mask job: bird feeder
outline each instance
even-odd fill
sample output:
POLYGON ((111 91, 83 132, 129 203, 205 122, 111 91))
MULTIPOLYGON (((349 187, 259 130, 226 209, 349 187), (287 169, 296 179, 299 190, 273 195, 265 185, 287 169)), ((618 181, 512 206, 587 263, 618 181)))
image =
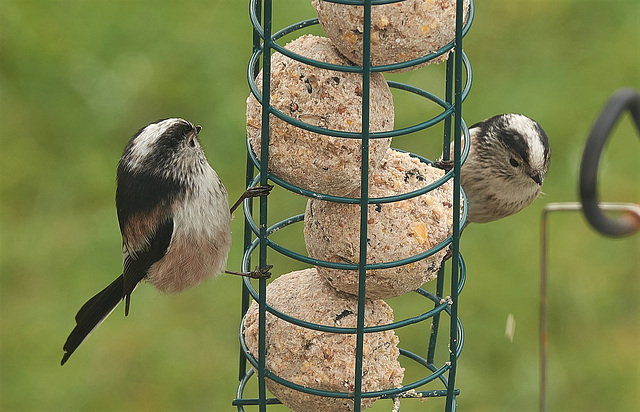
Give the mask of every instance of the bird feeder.
MULTIPOLYGON (((308 269, 287 274, 272 270, 277 279, 244 280, 242 288, 242 316, 239 335, 241 344, 238 391, 232 404, 241 412, 252 406, 264 412, 269 406, 283 403, 293 410, 334 410, 359 411, 385 399, 392 399, 394 411, 400 409, 400 402, 417 402, 411 398, 442 398, 445 411, 456 411, 456 370, 465 335, 458 314, 458 300, 466 278, 465 264, 459 250, 460 232, 466 221, 466 200, 460 186, 460 168, 468 152, 469 133, 462 116, 462 104, 471 87, 471 66, 461 44, 475 16, 473 1, 456 0, 416 1, 355 0, 313 1, 317 15, 279 29, 272 27, 274 15, 272 0, 251 0, 249 13, 253 29, 253 48, 248 67, 249 95, 247 113, 247 187, 273 183, 308 200, 307 210, 273 224, 268 220, 271 197, 244 200, 245 235, 242 267, 245 272, 255 265, 266 267, 268 250, 307 265, 308 269), (455 165, 449 172, 432 173, 432 161, 421 154, 393 150, 393 141, 442 123, 443 133, 429 135, 442 142, 444 160, 452 159, 455 165), (394 128, 392 94, 406 92, 438 108, 438 114, 406 127, 394 128), (384 73, 429 69, 429 64, 446 60, 443 94, 395 81, 385 81, 384 73), (404 235, 396 235, 395 223, 382 220, 381 212, 396 210, 388 216, 397 216, 402 207, 424 209, 445 223, 436 240, 427 219, 407 220, 404 235), (394 276, 418 271, 418 275, 392 295, 411 302, 413 313, 398 320, 393 315, 384 281, 394 283, 394 276), (356 228, 343 243, 352 253, 322 253, 323 229, 333 225, 350 225, 356 228), (309 253, 301 254, 272 239, 275 231, 304 231, 309 253), (420 351, 404 349, 396 333, 407 327, 421 328, 425 341, 420 351), (375 257, 374 236, 383 251, 406 240, 422 247, 375 257), (328 37, 308 36, 306 30, 320 24, 328 37), (371 283, 373 273, 391 274, 390 280, 371 283), (257 396, 246 396, 251 384, 257 384, 257 396), (395 177, 401 190, 385 189, 395 177), (421 286, 431 279, 433 292, 421 286), (285 46, 284 37, 299 37, 285 46), (402 376, 404 368, 413 370, 411 376, 402 376), (333 214, 325 219, 312 211, 333 214), (315 236, 315 248, 310 246, 310 236, 315 236), (339 223, 333 216, 351 220, 339 223), (452 259, 442 259, 448 250, 452 259)), ((341 242, 339 234, 332 237, 330 243, 341 242)))

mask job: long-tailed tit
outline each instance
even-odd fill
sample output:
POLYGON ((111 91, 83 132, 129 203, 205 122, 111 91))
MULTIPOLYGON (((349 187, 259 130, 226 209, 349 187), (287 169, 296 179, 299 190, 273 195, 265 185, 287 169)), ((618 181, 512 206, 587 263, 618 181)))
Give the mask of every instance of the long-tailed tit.
POLYGON ((246 273, 225 271, 225 267, 231 244, 230 220, 232 211, 246 198, 267 195, 272 186, 259 186, 246 191, 230 210, 227 192, 216 173, 208 163, 197 136, 202 128, 182 119, 171 118, 149 124, 134 135, 127 145, 118 165, 117 174, 116 206, 123 242, 124 272, 113 282, 83 305, 75 317, 77 324, 67 339, 61 364, 64 364, 86 337, 110 314, 121 301, 125 299, 125 315, 129 313, 130 295, 140 282, 144 279, 163 292, 174 293, 196 285, 223 272, 259 278, 268 277, 270 266, 246 273))
MULTIPOLYGON (((540 193, 543 182, 549 167, 550 153, 548 138, 541 126, 535 121, 521 114, 500 114, 473 125, 469 128, 470 142, 469 155, 461 169, 461 185, 467 196, 469 207, 468 222, 485 223, 506 217, 518 212, 530 204, 540 193)), ((438 161, 435 165, 449 170, 454 164, 450 161, 438 161)))

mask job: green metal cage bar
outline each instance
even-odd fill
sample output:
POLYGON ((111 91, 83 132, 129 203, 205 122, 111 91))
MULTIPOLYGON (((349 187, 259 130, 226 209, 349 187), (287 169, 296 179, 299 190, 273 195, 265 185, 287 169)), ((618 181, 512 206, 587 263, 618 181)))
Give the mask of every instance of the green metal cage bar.
MULTIPOLYGON (((454 217, 459 212, 461 200, 460 181, 461 155, 461 141, 459 132, 462 126, 462 108, 463 96, 462 75, 462 42, 463 4, 463 0, 457 0, 456 9, 456 48, 453 61, 454 67, 454 103, 456 108, 455 112, 453 130, 455 131, 453 161, 454 159, 453 192, 453 203, 454 217)), ((458 276, 454 275, 458 272, 458 259, 453 258, 451 263, 452 267, 451 285, 452 295, 452 301, 450 319, 451 324, 449 346, 451 348, 457 348, 459 343, 458 328, 458 300, 459 294, 453 292, 458 290, 458 276)), ((455 393, 454 389, 458 355, 450 349, 450 368, 445 407, 445 411, 449 412, 456 409, 455 393)), ((459 219, 453 219, 453 240, 451 246, 454 258, 460 255, 459 244, 461 228, 459 219)))
MULTIPOLYGON (((437 379, 444 385, 445 390, 428 390, 416 392, 412 396, 431 397, 445 397, 445 411, 456 411, 456 397, 460 391, 455 388, 455 374, 464 339, 463 327, 457 314, 458 297, 466 280, 466 268, 459 250, 459 236, 467 217, 466 202, 459 183, 460 168, 468 153, 469 147, 468 129, 462 118, 462 103, 469 93, 472 81, 470 62, 462 49, 462 39, 469 29, 474 18, 474 4, 471 0, 467 22, 463 24, 463 0, 457 0, 456 36, 454 40, 436 52, 406 62, 381 66, 370 66, 371 5, 394 3, 403 0, 328 0, 337 3, 363 6, 364 15, 363 66, 344 66, 321 62, 290 52, 275 41, 284 36, 319 23, 317 18, 300 21, 272 34, 272 0, 250 0, 250 19, 253 26, 253 50, 248 67, 247 77, 251 92, 262 105, 262 141, 260 157, 264 162, 258 161, 247 140, 247 187, 266 184, 270 180, 290 191, 307 197, 342 203, 361 204, 361 243, 359 264, 344 264, 322 261, 298 254, 272 241, 269 237, 272 233, 303 220, 304 214, 297 215, 268 227, 268 198, 262 197, 259 202, 259 223, 254 222, 253 199, 247 199, 243 206, 245 216, 243 270, 250 268, 252 255, 258 253, 259 267, 267 266, 267 250, 271 249, 293 259, 314 265, 357 270, 359 275, 358 319, 356 328, 341 328, 309 323, 280 312, 266 303, 266 280, 258 280, 258 292, 249 279, 244 279, 242 291, 242 317, 246 312, 252 298, 259 304, 258 360, 251 355, 244 341, 244 319, 239 327, 241 347, 238 390, 233 405, 243 412, 245 406, 256 405, 261 412, 269 405, 281 403, 276 398, 266 398, 266 378, 299 391, 321 396, 354 399, 354 411, 360 411, 360 399, 373 397, 394 398, 407 397, 406 393, 437 379), (270 57, 272 52, 278 52, 303 63, 330 70, 359 73, 363 76, 362 133, 347 132, 325 129, 305 123, 286 115, 272 107, 269 100, 270 93, 262 93, 254 82, 262 63, 263 90, 270 91, 270 57), (359 198, 332 196, 302 189, 268 173, 269 118, 271 114, 293 125, 316 133, 362 140, 362 159, 361 192, 359 198), (267 370, 265 362, 265 319, 268 312, 298 326, 334 333, 356 333, 355 391, 350 393, 323 391, 294 384, 267 370), (454 214, 453 235, 429 250, 412 257, 391 262, 366 264, 367 205, 374 203, 389 203, 424 194, 452 179, 454 184, 453 205, 454 214), (368 161, 369 139, 401 136, 428 128, 444 121, 443 155, 446 160, 450 158, 449 144, 453 133, 454 147, 453 156, 454 168, 428 187, 402 195, 369 199, 368 194, 368 161), (433 309, 387 325, 364 328, 365 274, 368 269, 394 267, 422 259, 450 245, 456 258, 451 259, 450 296, 444 297, 446 268, 443 263, 438 275, 435 294, 420 288, 415 294, 432 302, 433 309), (441 106, 443 110, 439 115, 415 125, 387 132, 369 133, 369 77, 371 73, 401 69, 426 62, 448 52, 452 53, 446 64, 445 99, 405 83, 388 82, 391 88, 415 94, 441 106), (400 356, 420 364, 432 373, 423 378, 399 388, 373 392, 362 392, 362 358, 364 334, 398 328, 428 320, 431 324, 426 358, 400 348, 400 356), (438 367, 434 364, 440 320, 442 312, 450 317, 449 338, 449 361, 438 367), (250 378, 258 372, 258 398, 243 398, 243 392, 250 378), (460 144, 464 134, 465 148, 460 144), (458 217, 461 204, 465 206, 458 217), (252 367, 247 371, 247 360, 252 367)), ((431 163, 429 159, 410 153, 422 162, 431 163)))

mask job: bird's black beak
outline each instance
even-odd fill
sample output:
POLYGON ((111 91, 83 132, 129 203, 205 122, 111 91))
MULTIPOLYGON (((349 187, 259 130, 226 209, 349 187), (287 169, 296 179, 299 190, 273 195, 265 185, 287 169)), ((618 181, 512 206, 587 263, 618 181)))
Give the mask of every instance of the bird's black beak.
POLYGON ((538 173, 529 174, 529 175, 533 181, 534 181, 539 185, 541 186, 543 182, 543 177, 542 173, 536 172, 538 173))
POLYGON ((199 134, 200 130, 201 132, 202 127, 199 125, 197 125, 195 126, 196 134, 199 134))

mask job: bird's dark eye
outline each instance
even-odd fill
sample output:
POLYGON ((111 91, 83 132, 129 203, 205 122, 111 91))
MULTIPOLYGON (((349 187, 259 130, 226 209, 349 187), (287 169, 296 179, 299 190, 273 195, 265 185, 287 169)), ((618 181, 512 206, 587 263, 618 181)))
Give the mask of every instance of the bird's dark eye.
POLYGON ((514 167, 518 167, 519 165, 519 164, 518 160, 513 157, 511 157, 510 160, 510 164, 514 167))

